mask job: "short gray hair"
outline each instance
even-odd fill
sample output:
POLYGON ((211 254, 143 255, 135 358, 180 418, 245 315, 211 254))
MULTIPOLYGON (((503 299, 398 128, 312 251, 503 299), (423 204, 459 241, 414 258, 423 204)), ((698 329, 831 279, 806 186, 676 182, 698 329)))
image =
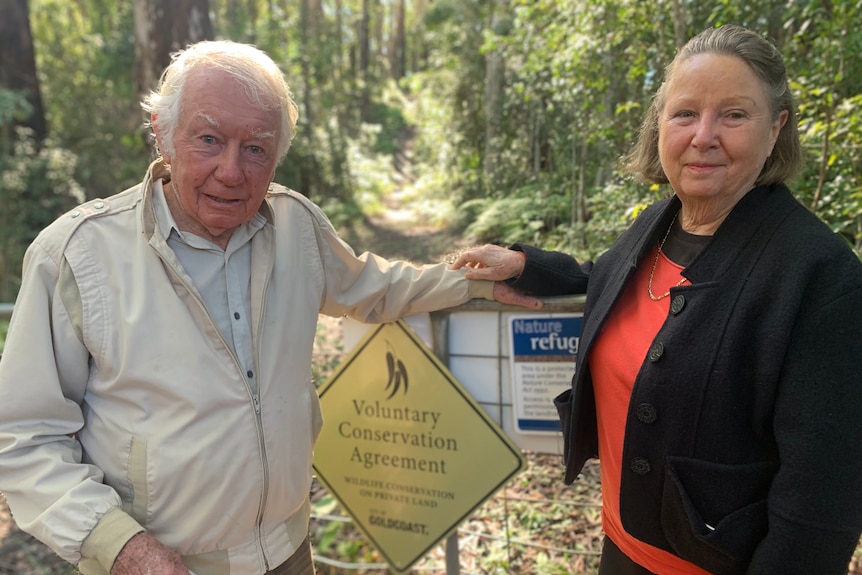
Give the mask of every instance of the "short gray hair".
POLYGON ((784 182, 792 178, 802 168, 803 154, 799 137, 795 104, 789 85, 784 61, 778 49, 771 43, 756 33, 737 25, 726 25, 706 30, 694 37, 682 47, 666 69, 665 79, 653 98, 643 120, 637 141, 625 159, 624 171, 647 183, 664 184, 669 181, 661 165, 658 148, 659 119, 665 104, 667 87, 679 64, 699 54, 712 54, 736 57, 749 66, 765 87, 773 120, 777 119, 781 111, 786 110, 788 114, 787 120, 781 129, 771 155, 767 160, 755 184, 760 185, 784 182))
POLYGON ((157 122, 163 151, 173 156, 174 151, 174 137, 183 109, 183 95, 189 72, 198 67, 210 67, 227 73, 239 82, 247 96, 264 110, 280 110, 281 121, 279 141, 277 147, 277 156, 280 160, 288 152, 298 117, 297 107, 283 73, 269 56, 254 46, 230 41, 203 41, 191 45, 182 51, 172 54, 172 61, 162 75, 157 89, 149 94, 141 103, 142 108, 151 115, 150 125, 157 122))

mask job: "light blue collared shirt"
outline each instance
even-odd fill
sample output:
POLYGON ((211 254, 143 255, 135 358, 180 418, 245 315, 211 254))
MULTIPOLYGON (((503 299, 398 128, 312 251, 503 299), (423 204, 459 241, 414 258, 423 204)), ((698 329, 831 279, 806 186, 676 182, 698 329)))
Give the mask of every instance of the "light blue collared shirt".
POLYGON ((236 228, 231 235, 227 248, 223 250, 215 244, 190 232, 180 230, 168 206, 162 181, 157 179, 153 186, 153 201, 157 226, 185 270, 191 278, 209 313, 226 342, 232 349, 254 392, 258 389, 254 359, 250 312, 251 252, 251 238, 266 224, 266 219, 257 212, 249 221, 236 228))

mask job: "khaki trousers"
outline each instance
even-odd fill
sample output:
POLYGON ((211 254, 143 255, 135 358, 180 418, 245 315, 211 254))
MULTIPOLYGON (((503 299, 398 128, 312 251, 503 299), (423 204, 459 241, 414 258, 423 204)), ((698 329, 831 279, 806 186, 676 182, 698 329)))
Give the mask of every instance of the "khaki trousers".
POLYGON ((266 575, 315 575, 309 538, 307 536, 304 541, 290 558, 279 566, 267 572, 266 575))

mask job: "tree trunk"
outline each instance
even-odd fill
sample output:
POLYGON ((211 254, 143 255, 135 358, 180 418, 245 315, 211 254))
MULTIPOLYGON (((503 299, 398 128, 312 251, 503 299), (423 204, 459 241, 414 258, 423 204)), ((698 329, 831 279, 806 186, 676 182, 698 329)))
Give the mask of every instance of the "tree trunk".
MULTIPOLYGON (((317 123, 313 91, 315 87, 311 62, 313 50, 311 46, 311 41, 318 41, 314 34, 311 0, 300 0, 300 58, 302 81, 302 111, 300 115, 301 131, 304 146, 309 150, 317 150, 317 135, 315 131, 317 123)), ((318 175, 320 169, 313 153, 303 154, 304 161, 299 164, 299 192, 312 199, 318 195, 319 180, 318 175)))
POLYGON ((370 0, 362 0, 362 11, 359 34, 359 75, 361 84, 360 118, 365 121, 368 118, 370 110, 370 94, 369 90, 370 76, 370 9, 369 4, 370 0))
POLYGON ((136 80, 138 93, 142 95, 156 88, 158 80, 171 60, 171 54, 184 48, 188 45, 203 40, 213 39, 213 32, 209 14, 209 0, 134 0, 136 64, 136 80))
POLYGON ((577 245, 582 248, 586 247, 586 233, 584 224, 587 220, 586 197, 586 178, 588 146, 587 138, 580 138, 574 134, 578 133, 577 127, 573 121, 572 135, 573 133, 571 162, 572 168, 571 224, 575 227, 576 233, 577 245), (580 154, 578 149, 580 145, 580 154))
POLYGON ((823 189, 826 183, 830 153, 830 144, 832 127, 833 109, 831 94, 827 94, 825 105, 825 117, 823 121, 825 128, 821 149, 819 170, 817 184, 810 207, 811 211, 816 214, 818 209, 823 189))
MULTIPOLYGON (((485 112, 485 132, 484 165, 485 186, 488 193, 496 188, 496 176, 503 119, 502 115, 505 65, 503 56, 497 49, 486 55, 484 104, 485 112)), ((503 16, 506 12, 506 0, 498 0, 491 15, 490 28, 492 32, 496 30, 503 16)))
POLYGON ((335 65, 333 69, 333 77, 335 81, 335 90, 337 94, 344 95, 344 79, 345 73, 343 51, 343 11, 342 0, 336 0, 335 11, 335 30, 334 37, 336 44, 336 48, 335 65))
POLYGON ((380 71, 381 62, 385 61, 384 58, 385 47, 384 36, 385 9, 379 0, 372 0, 372 15, 374 32, 373 35, 371 68, 373 72, 377 72, 376 78, 382 78, 385 74, 380 71))
POLYGON ((312 92, 314 85, 311 62, 312 55, 311 38, 317 39, 313 27, 311 0, 300 0, 300 38, 301 54, 300 58, 303 88, 302 98, 304 111, 303 122, 307 129, 306 137, 312 136, 311 131, 316 123, 315 112, 312 92))
MULTIPOLYGON (((424 24, 424 20, 426 0, 415 0, 413 7, 413 20, 414 24, 410 33, 409 52, 410 71, 414 73, 424 69, 427 59, 427 50, 424 37, 425 33, 424 24)), ((406 57, 405 61, 408 61, 406 57)))
POLYGON ((673 19, 675 40, 677 47, 683 46, 688 40, 686 29, 687 29, 685 19, 685 9, 679 0, 673 0, 672 4, 673 8, 673 19))
POLYGON ((27 0, 0 0, 0 64, 0 88, 23 93, 31 107, 29 115, 25 119, 14 121, 16 125, 25 126, 32 129, 37 142, 42 142, 47 134, 47 128, 36 69, 33 41, 29 21, 29 13, 27 0))
POLYGON ((390 53, 390 72, 393 79, 398 80, 404 77, 406 64, 405 55, 405 0, 398 0, 395 7, 394 18, 394 24, 391 36, 390 53))

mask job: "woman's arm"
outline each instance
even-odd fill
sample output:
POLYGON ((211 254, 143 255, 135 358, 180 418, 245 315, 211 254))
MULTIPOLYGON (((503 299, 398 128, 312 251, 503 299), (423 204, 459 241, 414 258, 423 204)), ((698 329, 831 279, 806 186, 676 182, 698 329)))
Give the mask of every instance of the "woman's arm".
POLYGON ((502 281, 522 292, 540 296, 555 296, 585 293, 592 265, 590 261, 580 265, 573 257, 563 253, 544 250, 521 243, 515 243, 509 249, 489 244, 464 251, 452 265, 453 270, 464 267, 470 268, 465 277, 471 279, 502 281))

